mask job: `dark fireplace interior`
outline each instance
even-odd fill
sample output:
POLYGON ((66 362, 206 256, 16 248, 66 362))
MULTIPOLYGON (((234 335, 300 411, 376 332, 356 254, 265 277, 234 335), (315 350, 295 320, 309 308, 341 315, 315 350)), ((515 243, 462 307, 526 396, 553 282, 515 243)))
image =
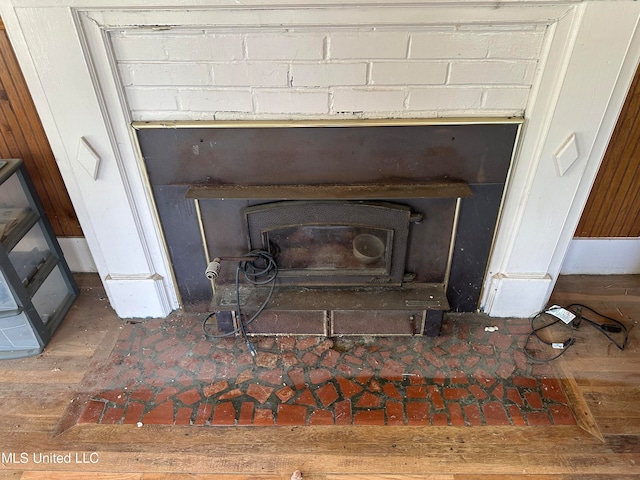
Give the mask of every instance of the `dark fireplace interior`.
MULTIPOLYGON (((384 124, 371 122, 313 125, 302 122, 285 124, 240 122, 166 128, 138 126, 137 134, 185 311, 234 312, 238 297, 245 308, 256 308, 256 298, 264 298, 266 287, 236 286, 234 260, 255 250, 270 252, 278 266, 276 285, 268 306, 248 329, 254 334, 383 335, 437 335, 444 311, 476 311, 510 163, 520 123, 515 121, 445 124, 390 121, 384 124), (221 262, 214 283, 203 273, 213 259, 233 259, 221 262)), ((219 329, 233 329, 237 318, 220 314, 219 329)))

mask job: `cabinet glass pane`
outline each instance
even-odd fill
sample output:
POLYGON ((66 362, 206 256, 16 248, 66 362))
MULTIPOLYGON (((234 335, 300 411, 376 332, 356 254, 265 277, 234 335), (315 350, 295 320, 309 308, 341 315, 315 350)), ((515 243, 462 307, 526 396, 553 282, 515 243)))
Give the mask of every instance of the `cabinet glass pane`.
POLYGON ((36 224, 18 243, 8 255, 22 283, 26 285, 31 281, 38 271, 38 269, 46 260, 50 253, 48 244, 45 237, 40 224, 36 224))
POLYGON ((33 297, 32 302, 45 325, 49 320, 57 311, 67 297, 72 293, 64 279, 60 269, 57 265, 41 286, 33 297))
POLYGON ((0 351, 10 351, 17 348, 35 348, 39 345, 34 332, 24 313, 19 313, 21 314, 9 317, 0 318, 0 351))
POLYGON ((31 208, 31 206, 20 179, 16 173, 13 173, 0 187, 0 207, 7 208, 31 208))
POLYGON ((24 191, 23 187, 17 174, 12 174, 0 187, 0 238, 4 238, 13 227, 31 210, 29 200, 24 191))
POLYGON ((0 270, 0 312, 5 311, 17 310, 17 304, 14 298, 11 290, 5 278, 4 274, 0 270))

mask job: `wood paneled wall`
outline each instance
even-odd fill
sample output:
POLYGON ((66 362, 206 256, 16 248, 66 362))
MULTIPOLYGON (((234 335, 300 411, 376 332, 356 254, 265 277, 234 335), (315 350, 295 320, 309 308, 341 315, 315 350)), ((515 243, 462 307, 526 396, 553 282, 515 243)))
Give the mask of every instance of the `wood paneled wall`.
POLYGON ((43 204, 46 213, 57 236, 83 236, 82 232, 74 210, 33 102, 2 22, 0 18, 0 158, 22 158, 43 204))
POLYGON ((575 237, 640 237, 640 68, 636 74, 626 100, 581 219, 575 233, 575 237))

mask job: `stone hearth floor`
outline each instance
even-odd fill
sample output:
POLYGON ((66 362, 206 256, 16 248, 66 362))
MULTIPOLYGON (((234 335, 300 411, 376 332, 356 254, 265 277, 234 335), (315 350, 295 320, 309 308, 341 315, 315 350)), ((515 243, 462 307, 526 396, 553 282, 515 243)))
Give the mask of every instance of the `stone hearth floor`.
POLYGON ((192 425, 288 425, 454 425, 458 426, 505 425, 523 426, 576 424, 567 399, 550 365, 530 363, 521 350, 530 328, 527 320, 492 319, 475 314, 457 314, 446 316, 441 335, 437 338, 417 337, 252 337, 259 353, 254 361, 240 338, 208 340, 202 334, 200 317, 179 313, 166 319, 125 324, 107 363, 99 368, 100 390, 95 392, 80 415, 77 423, 192 425), (498 331, 486 332, 485 326, 498 326, 498 331))

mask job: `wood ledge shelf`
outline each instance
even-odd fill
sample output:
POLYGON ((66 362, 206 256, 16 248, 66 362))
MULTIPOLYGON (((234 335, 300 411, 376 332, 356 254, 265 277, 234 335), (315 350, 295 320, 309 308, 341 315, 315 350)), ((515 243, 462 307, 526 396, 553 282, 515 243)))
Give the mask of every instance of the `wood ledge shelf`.
POLYGON ((468 184, 461 182, 436 182, 419 184, 350 184, 346 185, 334 184, 306 185, 192 185, 185 194, 186 198, 201 199, 268 199, 291 200, 319 200, 323 199, 350 200, 372 200, 410 198, 456 198, 473 196, 468 184))

